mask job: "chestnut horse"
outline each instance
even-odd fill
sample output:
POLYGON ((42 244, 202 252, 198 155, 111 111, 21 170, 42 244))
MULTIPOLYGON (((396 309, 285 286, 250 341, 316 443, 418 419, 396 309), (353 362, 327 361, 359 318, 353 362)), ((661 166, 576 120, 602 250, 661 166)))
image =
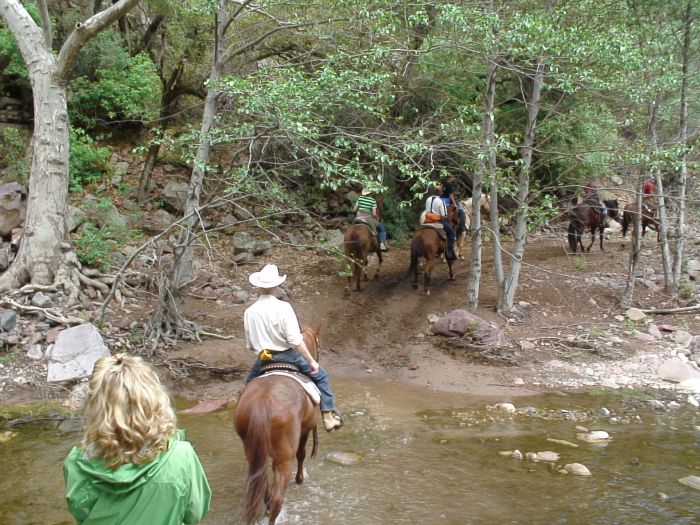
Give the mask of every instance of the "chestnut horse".
MULTIPOLYGON (((262 516, 262 505, 264 501, 269 517, 269 524, 274 525, 281 510, 287 484, 291 480, 294 458, 297 462, 296 483, 301 484, 304 479, 303 463, 306 456, 306 445, 309 434, 313 436, 312 458, 318 450, 317 425, 318 410, 300 384, 292 378, 279 375, 263 376, 250 381, 243 390, 235 411, 234 423, 236 431, 242 440, 248 465, 244 512, 245 522, 249 525, 257 522, 262 516), (273 478, 271 493, 268 481, 267 458, 272 458, 273 478)), ((320 325, 313 327, 301 326, 304 341, 311 355, 318 359, 320 325)))
MULTIPOLYGON (((657 241, 659 235, 658 228, 658 224, 655 217, 656 211, 655 207, 653 204, 646 202, 642 202, 642 238, 644 235, 647 227, 649 227, 657 232, 657 241)), ((625 237, 630 226, 633 222, 633 218, 636 213, 634 203, 630 203, 625 206, 622 217, 622 236, 625 237)))
MULTIPOLYGON (((418 262, 421 257, 425 259, 424 278, 424 291, 426 295, 430 295, 430 291, 429 287, 434 261, 439 258, 441 254, 445 253, 447 246, 447 242, 436 229, 430 226, 423 226, 414 235, 411 242, 410 266, 407 272, 408 276, 412 271, 414 275, 413 289, 417 289, 417 285, 419 266, 418 262)), ((457 209, 454 205, 447 206, 448 214, 447 221, 456 231, 459 221, 459 217, 457 209)), ((447 260, 449 277, 452 281, 454 277, 452 268, 453 260, 447 260)))
POLYGON ((349 293, 354 278, 355 282, 355 290, 360 292, 361 288, 360 282, 362 274, 364 279, 368 281, 368 275, 367 271, 368 263, 368 256, 372 253, 376 253, 378 258, 378 266, 374 276, 377 278, 383 261, 383 257, 377 237, 368 226, 362 223, 356 223, 349 226, 345 232, 344 237, 344 253, 346 258, 350 260, 351 272, 348 276, 348 281, 345 291, 349 293))

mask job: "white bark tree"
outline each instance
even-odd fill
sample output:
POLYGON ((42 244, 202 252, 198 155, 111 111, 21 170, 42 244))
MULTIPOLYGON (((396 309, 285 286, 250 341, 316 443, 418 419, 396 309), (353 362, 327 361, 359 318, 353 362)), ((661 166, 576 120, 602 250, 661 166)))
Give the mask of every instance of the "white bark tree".
POLYGON ((0 0, 0 14, 17 42, 26 65, 33 92, 34 124, 32 143, 32 158, 28 192, 28 205, 22 241, 17 255, 12 264, 0 278, 0 291, 6 291, 18 288, 26 283, 63 286, 72 301, 78 298, 81 281, 87 281, 80 273, 80 266, 71 246, 67 224, 69 173, 69 129, 66 96, 66 83, 79 51, 90 39, 135 7, 139 0, 121 0, 85 21, 77 24, 61 47, 57 58, 51 50, 52 32, 49 22, 47 0, 39 0, 43 28, 36 24, 19 0, 0 0))

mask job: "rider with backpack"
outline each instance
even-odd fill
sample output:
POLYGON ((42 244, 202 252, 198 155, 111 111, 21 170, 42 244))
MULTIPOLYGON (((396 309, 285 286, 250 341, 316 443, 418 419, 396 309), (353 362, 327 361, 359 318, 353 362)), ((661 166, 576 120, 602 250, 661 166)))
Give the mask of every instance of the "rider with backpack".
POLYGON ((454 248, 456 237, 455 231, 452 226, 447 220, 448 214, 447 206, 441 197, 439 196, 442 192, 442 186, 439 185, 434 187, 433 194, 426 201, 425 209, 426 215, 425 222, 440 222, 446 234, 448 247, 447 252, 447 260, 456 260, 454 248))

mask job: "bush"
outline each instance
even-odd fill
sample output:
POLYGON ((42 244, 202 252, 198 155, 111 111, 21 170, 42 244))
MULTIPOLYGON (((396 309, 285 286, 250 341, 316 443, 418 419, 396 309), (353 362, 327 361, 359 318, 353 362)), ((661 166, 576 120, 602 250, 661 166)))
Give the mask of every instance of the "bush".
POLYGON ((21 183, 25 183, 29 174, 28 151, 30 140, 30 136, 28 131, 16 128, 8 127, 0 131, 0 168, 2 172, 0 179, 4 182, 16 181, 21 183))
POLYGON ((70 133, 70 160, 69 158, 70 188, 70 192, 78 192, 82 190, 84 186, 98 182, 107 176, 112 176, 113 168, 110 162, 111 152, 105 147, 96 146, 91 138, 87 135, 85 131, 79 128, 71 128, 70 133))
POLYGON ((103 267, 107 266, 108 260, 108 256, 112 249, 112 244, 108 237, 108 230, 103 228, 101 229, 91 223, 84 223, 80 228, 74 239, 77 255, 80 262, 85 265, 103 267))
POLYGON ((99 124, 117 120, 134 120, 141 121, 154 119, 158 114, 160 103, 160 82, 154 65, 144 52, 131 58, 126 51, 117 45, 102 50, 98 41, 91 57, 96 70, 87 75, 76 78, 71 84, 72 96, 69 101, 69 113, 71 120, 79 126, 89 130, 96 128, 99 124))

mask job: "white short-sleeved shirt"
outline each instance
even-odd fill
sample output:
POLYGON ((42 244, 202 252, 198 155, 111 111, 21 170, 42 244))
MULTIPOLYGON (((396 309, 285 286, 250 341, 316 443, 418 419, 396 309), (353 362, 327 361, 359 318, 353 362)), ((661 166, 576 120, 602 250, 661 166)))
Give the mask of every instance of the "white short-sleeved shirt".
POLYGON ((244 325, 247 347, 253 350, 257 353, 264 349, 272 351, 283 351, 291 348, 295 348, 303 342, 303 338, 297 317, 291 305, 278 299, 272 295, 261 295, 254 304, 247 308, 244 314, 244 325))
POLYGON ((435 213, 443 217, 447 217, 447 209, 443 200, 439 197, 435 196, 432 196, 427 198, 426 204, 425 211, 429 213, 435 213))

